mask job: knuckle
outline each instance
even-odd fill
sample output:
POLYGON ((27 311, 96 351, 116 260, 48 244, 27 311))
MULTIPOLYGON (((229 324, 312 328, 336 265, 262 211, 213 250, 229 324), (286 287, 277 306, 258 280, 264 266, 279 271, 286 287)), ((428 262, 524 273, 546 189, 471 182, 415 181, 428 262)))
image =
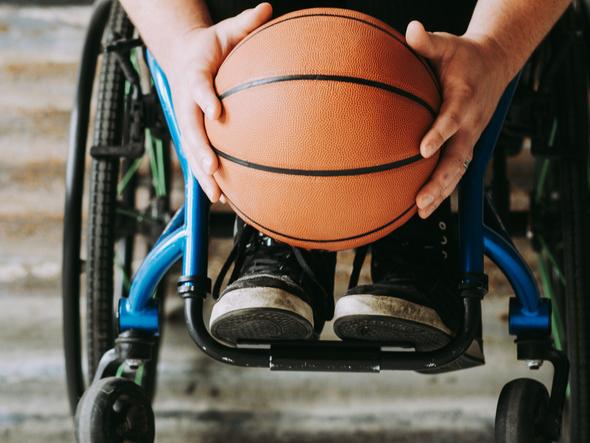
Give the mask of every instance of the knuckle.
POLYGON ((437 182, 440 186, 444 188, 450 181, 452 177, 452 169, 447 166, 443 166, 445 167, 442 167, 437 175, 437 182))
POLYGON ((449 110, 446 115, 447 125, 448 125, 450 130, 455 130, 460 126, 461 122, 461 116, 458 109, 453 109, 453 110, 449 110))
POLYGON ((477 89, 477 87, 474 83, 470 81, 465 80, 461 82, 461 83, 457 88, 457 93, 461 98, 465 99, 469 99, 473 97, 476 93, 477 89))
POLYGON ((430 135, 430 143, 432 143, 438 146, 442 144, 444 142, 444 138, 442 133, 440 127, 436 127, 435 129, 434 127, 430 135))

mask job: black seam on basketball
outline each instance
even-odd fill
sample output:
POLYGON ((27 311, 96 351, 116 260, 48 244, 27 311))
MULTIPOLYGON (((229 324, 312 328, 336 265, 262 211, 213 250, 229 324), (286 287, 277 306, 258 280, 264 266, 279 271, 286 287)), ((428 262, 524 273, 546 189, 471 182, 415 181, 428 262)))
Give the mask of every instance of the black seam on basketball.
POLYGON ((250 81, 237 85, 225 91, 219 95, 219 99, 222 100, 241 91, 269 84, 290 81, 330 81, 348 83, 353 83, 381 89, 409 99, 415 102, 426 109, 434 116, 437 115, 435 111, 427 101, 405 90, 386 83, 380 82, 373 80, 356 77, 340 75, 316 74, 293 74, 289 75, 283 75, 263 78, 250 81))
POLYGON ((368 21, 359 18, 336 14, 320 13, 313 13, 311 14, 302 15, 294 17, 290 17, 263 27, 252 33, 242 40, 227 57, 231 56, 233 52, 253 37, 270 28, 282 23, 296 19, 311 17, 334 17, 352 20, 366 24, 385 33, 403 46, 412 53, 427 70, 439 94, 441 94, 439 82, 437 79, 428 63, 406 43, 388 30, 368 21))
POLYGON ((353 240, 371 235, 388 227, 398 221, 406 215, 413 209, 416 207, 413 203, 399 215, 392 220, 381 226, 361 234, 358 234, 353 236, 334 239, 322 240, 299 238, 282 233, 266 227, 248 216, 232 201, 225 194, 225 197, 232 206, 236 212, 238 212, 241 217, 246 219, 252 223, 269 232, 292 240, 316 243, 334 243, 353 240))
POLYGON ((279 174, 303 176, 328 177, 351 176, 382 172, 402 167, 424 159, 420 154, 410 157, 385 164, 367 167, 345 169, 331 170, 312 170, 288 168, 277 167, 250 162, 231 155, 213 146, 211 147, 217 155, 233 163, 249 168, 279 174))

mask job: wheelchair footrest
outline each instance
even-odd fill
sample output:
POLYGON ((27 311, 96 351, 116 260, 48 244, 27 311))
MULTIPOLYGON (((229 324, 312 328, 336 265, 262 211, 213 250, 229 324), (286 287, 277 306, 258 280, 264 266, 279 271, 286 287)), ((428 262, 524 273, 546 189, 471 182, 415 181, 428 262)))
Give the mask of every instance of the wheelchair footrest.
POLYGON ((319 342, 310 347, 308 343, 300 345, 271 346, 270 369, 280 371, 311 371, 334 372, 379 372, 381 368, 380 361, 381 348, 377 346, 370 346, 356 347, 345 346, 341 343, 328 343, 318 346, 319 342))

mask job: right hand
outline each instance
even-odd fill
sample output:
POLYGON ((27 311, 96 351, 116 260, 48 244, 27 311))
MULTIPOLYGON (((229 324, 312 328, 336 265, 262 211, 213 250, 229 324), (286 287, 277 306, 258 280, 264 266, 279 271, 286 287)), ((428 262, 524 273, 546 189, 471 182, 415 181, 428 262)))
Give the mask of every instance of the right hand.
POLYGON ((229 18, 209 27, 199 27, 189 30, 162 61, 162 66, 168 77, 172 93, 175 112, 181 135, 182 148, 192 172, 209 199, 214 202, 222 198, 221 191, 213 176, 218 168, 218 160, 210 145, 204 126, 204 118, 217 119, 221 115, 222 107, 215 90, 214 78, 222 62, 236 44, 252 31, 270 19, 273 10, 269 3, 261 3, 255 8, 246 10, 234 17, 229 18))

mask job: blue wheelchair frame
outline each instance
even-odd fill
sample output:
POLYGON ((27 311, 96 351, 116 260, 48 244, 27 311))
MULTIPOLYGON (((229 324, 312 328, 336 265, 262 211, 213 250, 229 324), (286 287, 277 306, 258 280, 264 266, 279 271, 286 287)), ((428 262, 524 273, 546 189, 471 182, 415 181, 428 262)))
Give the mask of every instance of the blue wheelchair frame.
POLYGON ((232 347, 219 343, 210 336, 202 318, 203 301, 208 291, 209 282, 207 275, 209 202, 192 173, 182 151, 179 130, 175 117, 170 90, 165 74, 151 54, 147 51, 147 60, 183 172, 185 191, 185 204, 176 213, 134 276, 128 297, 120 300, 118 312, 119 331, 134 330, 153 335, 159 332, 158 302, 152 297, 160 280, 177 260, 182 259, 182 276, 179 280, 179 293, 185 300, 185 314, 190 335, 202 350, 219 361, 244 366, 256 366, 287 370, 313 370, 378 371, 382 369, 435 369, 456 360, 471 344, 481 317, 481 299, 487 291, 487 278, 484 272, 484 254, 494 261, 510 281, 516 295, 510 302, 509 329, 512 335, 550 337, 551 313, 549 300, 542 298, 531 270, 510 241, 484 224, 484 173, 497 141, 518 82, 518 77, 510 83, 502 97, 492 118, 476 145, 473 160, 460 185, 459 200, 459 224, 462 280, 460 290, 465 308, 463 328, 450 344, 437 351, 411 353, 391 350, 378 345, 373 345, 323 341, 299 343, 279 343, 256 348, 232 347))

